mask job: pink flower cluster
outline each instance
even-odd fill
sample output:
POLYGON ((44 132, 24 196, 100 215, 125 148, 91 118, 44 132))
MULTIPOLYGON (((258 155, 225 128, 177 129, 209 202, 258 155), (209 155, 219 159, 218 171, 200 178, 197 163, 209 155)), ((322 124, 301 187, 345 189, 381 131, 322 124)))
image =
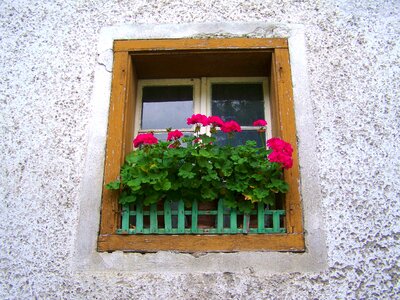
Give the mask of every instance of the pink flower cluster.
POLYGON ((209 124, 209 120, 207 116, 200 114, 193 114, 192 117, 188 118, 187 119, 187 123, 188 125, 197 124, 202 124, 204 126, 208 126, 209 124))
POLYGON ((153 133, 143 133, 145 134, 141 134, 137 135, 133 142, 134 147, 137 148, 143 145, 157 144, 158 143, 158 139, 155 137, 153 133))
POLYGON ((267 141, 267 145, 270 149, 274 150, 268 155, 268 159, 272 162, 276 162, 282 164, 283 168, 288 169, 292 167, 293 163, 293 162, 292 156, 293 150, 292 146, 288 143, 278 138, 272 138, 267 141))
POLYGON ((240 132, 242 131, 240 125, 235 121, 226 121, 228 122, 224 122, 221 127, 221 130, 226 133, 235 132, 240 132))
POLYGON ((253 122, 253 126, 260 126, 262 127, 267 126, 267 122, 265 120, 261 119, 257 120, 253 122))
POLYGON ((222 131, 226 133, 233 132, 241 132, 241 128, 239 124, 238 123, 234 121, 230 121, 224 122, 220 117, 216 116, 212 116, 208 117, 204 115, 200 114, 193 114, 192 117, 188 118, 187 120, 187 124, 189 125, 196 124, 196 126, 202 126, 200 125, 206 126, 210 125, 214 128, 216 127, 220 127, 222 131))
POLYGON ((224 123, 224 122, 220 117, 216 116, 211 116, 209 117, 208 118, 209 124, 215 127, 222 127, 224 123))
POLYGON ((178 130, 176 130, 168 132, 167 141, 176 140, 182 137, 183 135, 183 133, 182 132, 178 130))
MULTIPOLYGON (((201 126, 206 126, 211 125, 211 133, 216 133, 216 127, 218 127, 225 133, 240 132, 242 131, 241 127, 237 122, 232 120, 225 122, 218 116, 212 116, 208 117, 204 115, 200 114, 193 114, 191 117, 187 118, 187 125, 196 125, 196 131, 194 132, 199 132, 201 126)), ((144 133, 138 135, 133 141, 134 147, 137 148, 143 145, 157 144, 158 142, 157 138, 151 133, 144 133)), ((178 130, 168 132, 167 141, 177 141, 169 146, 172 148, 177 147, 179 144, 177 140, 183 136, 182 132, 178 130)), ((288 154, 288 148, 282 148, 282 145, 272 139, 268 141, 272 146, 268 144, 271 148, 284 149, 281 151, 276 151, 278 152, 287 153, 290 157, 292 153, 288 154)), ((259 120, 253 121, 253 126, 258 126, 265 127, 267 124, 266 120, 259 120)), ((274 157, 275 154, 271 156, 274 157)))

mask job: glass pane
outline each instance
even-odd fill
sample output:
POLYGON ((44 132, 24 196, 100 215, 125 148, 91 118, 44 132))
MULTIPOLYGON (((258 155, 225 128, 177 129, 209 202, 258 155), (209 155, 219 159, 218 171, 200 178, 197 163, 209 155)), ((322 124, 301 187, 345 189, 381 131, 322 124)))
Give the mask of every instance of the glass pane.
MULTIPOLYGON (((231 141, 229 141, 228 136, 228 134, 220 131, 217 132, 216 136, 218 145, 226 145, 230 144, 232 146, 244 145, 248 140, 252 140, 257 142, 257 147, 261 147, 264 146, 265 148, 265 141, 262 145, 261 140, 259 133, 255 130, 247 130, 245 131, 239 132, 235 132, 231 141)), ((265 138, 264 136, 263 139, 265 138)))
POLYGON ((234 83, 224 84, 217 83, 219 84, 212 84, 212 115, 220 116, 225 121, 234 120, 243 126, 252 126, 253 122, 258 119, 265 119, 263 89, 262 83, 234 83))
POLYGON ((141 129, 156 129, 177 128, 187 128, 186 119, 193 114, 193 86, 189 85, 190 86, 149 86, 143 87, 142 104, 142 118, 141 129))
POLYGON ((160 141, 166 141, 167 139, 168 133, 164 132, 162 133, 154 133, 154 136, 160 141))

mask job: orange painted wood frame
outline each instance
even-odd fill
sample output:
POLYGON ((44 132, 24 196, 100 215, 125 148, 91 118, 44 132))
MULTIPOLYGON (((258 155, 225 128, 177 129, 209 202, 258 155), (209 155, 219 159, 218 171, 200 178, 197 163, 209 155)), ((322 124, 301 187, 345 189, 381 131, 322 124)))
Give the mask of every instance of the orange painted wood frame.
POLYGON ((123 40, 114 42, 114 56, 111 97, 109 113, 103 188, 101 210, 100 230, 98 240, 98 251, 111 251, 154 252, 164 250, 171 250, 183 252, 191 252, 274 251, 292 251, 301 252, 305 250, 303 228, 301 200, 299 188, 299 171, 295 120, 289 51, 286 39, 269 39, 235 38, 233 39, 178 39, 156 40, 123 40), (271 66, 268 76, 270 80, 270 92, 273 134, 282 138, 293 145, 293 167, 289 170, 285 170, 284 176, 290 187, 289 192, 285 195, 284 204, 286 210, 285 225, 287 233, 283 234, 215 235, 126 235, 115 234, 120 224, 120 207, 118 203, 118 192, 105 189, 105 184, 116 179, 118 176, 126 154, 132 150, 133 127, 134 123, 137 79, 141 75, 136 72, 133 57, 135 53, 162 54, 194 51, 199 54, 203 51, 214 51, 216 56, 219 52, 244 50, 249 51, 271 51, 271 66))

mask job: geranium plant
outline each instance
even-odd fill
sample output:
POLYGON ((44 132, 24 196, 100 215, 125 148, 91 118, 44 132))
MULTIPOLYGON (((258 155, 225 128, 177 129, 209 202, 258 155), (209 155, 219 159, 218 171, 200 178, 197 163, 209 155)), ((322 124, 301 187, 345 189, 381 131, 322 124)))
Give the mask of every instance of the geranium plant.
MULTIPOLYGON (((123 204, 134 203, 140 199, 146 205, 166 200, 176 201, 182 199, 188 207, 195 200, 200 202, 211 201, 222 198, 227 207, 237 208, 241 211, 248 212, 254 208, 255 203, 262 202, 273 206, 277 194, 288 192, 288 185, 283 179, 283 170, 292 167, 292 146, 279 138, 273 138, 267 141, 267 147, 257 147, 256 141, 247 141, 245 145, 233 146, 229 144, 224 146, 218 145, 215 135, 219 129, 232 139, 234 134, 241 131, 240 125, 233 120, 225 122, 217 116, 208 117, 198 114, 187 119, 187 125, 195 125, 195 134, 191 136, 185 136, 179 130, 169 131, 167 141, 160 141, 151 133, 140 134, 134 139, 133 143, 136 150, 127 155, 125 164, 122 166, 119 180, 107 184, 107 189, 121 190, 119 201, 123 204), (201 128, 210 126, 209 134, 200 134, 201 128)), ((263 138, 267 124, 265 120, 257 120, 252 124, 259 127, 260 139, 265 142, 263 138)))

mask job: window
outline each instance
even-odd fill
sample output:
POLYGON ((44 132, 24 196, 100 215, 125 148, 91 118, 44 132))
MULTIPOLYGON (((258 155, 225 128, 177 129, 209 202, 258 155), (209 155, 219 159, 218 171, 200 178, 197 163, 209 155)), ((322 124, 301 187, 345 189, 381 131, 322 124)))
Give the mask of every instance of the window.
MULTIPOLYGON (((237 120, 242 126, 243 132, 235 134, 235 144, 244 144, 246 140, 253 140, 260 144, 257 128, 252 125, 253 121, 259 119, 264 119, 271 123, 267 77, 223 77, 213 78, 203 77, 202 78, 178 79, 138 80, 136 108, 134 130, 134 137, 139 133, 152 132, 159 138, 165 140, 167 133, 166 128, 178 129, 183 132, 193 132, 193 126, 186 125, 186 119, 193 114, 215 115, 220 116, 225 120, 237 120)), ((224 144, 226 135, 216 134, 220 144, 224 144)), ((271 137, 271 127, 267 126, 269 131, 267 136, 271 137)))
MULTIPOLYGON (((156 125, 146 116, 154 110, 156 101, 158 108, 162 106, 159 94, 175 96, 162 100, 175 102, 186 117, 191 108, 196 112, 229 113, 229 109, 220 107, 224 105, 220 98, 229 99, 227 90, 234 91, 239 94, 244 90, 253 95, 254 100, 249 110, 259 113, 260 97, 270 99, 264 102, 264 115, 271 119, 272 134, 282 138, 294 145, 294 167, 283 174, 291 188, 284 199, 286 233, 267 235, 170 235, 166 236, 152 235, 120 235, 116 233, 121 221, 117 193, 103 189, 100 231, 98 242, 98 251, 111 251, 115 250, 149 252, 161 250, 175 250, 184 252, 207 251, 248 251, 253 250, 304 251, 304 243, 300 197, 298 185, 299 178, 289 56, 286 39, 210 39, 206 40, 181 39, 177 40, 149 40, 115 41, 112 89, 109 118, 104 178, 105 183, 112 181, 118 176, 120 167, 123 163, 125 154, 131 151, 131 142, 136 131, 155 129, 159 135, 163 135, 163 120, 159 119, 156 125), (257 82, 253 77, 264 78, 257 82)), ((253 129, 249 125, 243 135, 251 135, 253 129)), ((244 124, 249 114, 243 114, 244 124)), ((176 127, 186 126, 177 123, 176 127)), ((190 128, 182 128, 190 132, 190 128)))
MULTIPOLYGON (((257 141, 258 145, 261 146, 256 127, 252 125, 255 120, 262 119, 267 120, 268 124, 271 124, 271 120, 267 77, 247 77, 239 78, 235 77, 229 78, 211 78, 207 80, 207 95, 206 100, 208 105, 205 114, 221 116, 225 120, 235 120, 242 125, 243 132, 235 134, 235 144, 244 144, 246 140, 252 140, 257 141)), ((227 143, 221 140, 227 136, 221 134, 217 135, 220 143, 227 143)), ((271 127, 269 126, 267 136, 271 137, 271 127)))
POLYGON ((178 129, 185 133, 193 131, 191 127, 186 124, 186 118, 190 116, 200 109, 200 79, 164 79, 160 80, 138 80, 134 135, 135 136, 139 133, 152 131, 158 139, 166 140, 167 133, 166 128, 178 129))

